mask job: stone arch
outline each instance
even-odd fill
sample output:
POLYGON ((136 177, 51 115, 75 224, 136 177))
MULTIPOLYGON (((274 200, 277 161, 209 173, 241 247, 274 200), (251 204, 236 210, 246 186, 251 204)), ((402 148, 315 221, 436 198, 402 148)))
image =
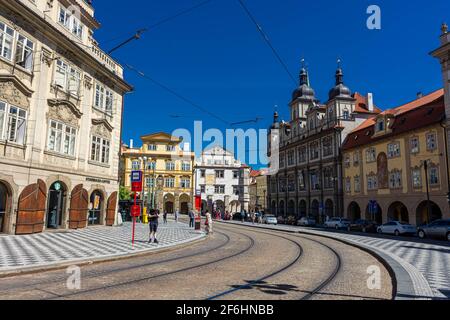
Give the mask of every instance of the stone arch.
POLYGON ((352 221, 357 221, 355 220, 361 219, 361 209, 358 203, 356 202, 351 202, 348 208, 347 213, 347 218, 352 221))
POLYGON ((216 200, 213 205, 213 211, 217 211, 217 209, 220 213, 224 214, 225 212, 225 204, 223 200, 216 200))
POLYGON ((428 201, 423 201, 417 206, 416 215, 416 225, 419 226, 425 225, 430 223, 436 220, 442 219, 443 215, 442 216, 442 211, 438 205, 434 202, 430 201, 429 207, 428 205, 428 201), (428 211, 428 206, 430 209, 430 214, 428 211))
POLYGON ((334 208, 334 204, 333 200, 329 199, 327 199, 325 203, 325 215, 329 217, 334 217, 335 215, 334 208))
POLYGON ((295 208, 295 201, 293 200, 289 200, 287 210, 287 215, 290 216, 294 216, 296 215, 295 208))
POLYGON ((8 227, 11 223, 12 219, 12 215, 13 193, 11 185, 7 182, 3 180, 0 180, 0 233, 6 233, 9 228, 8 227))
POLYGON ((180 213, 183 214, 187 215, 189 213, 191 201, 191 197, 188 194, 184 193, 180 195, 179 200, 180 213))
POLYGON ((320 218, 319 212, 320 206, 320 204, 318 200, 316 199, 311 202, 311 213, 310 213, 312 217, 317 221, 315 222, 319 222, 320 218))
POLYGON ((378 223, 379 225, 383 224, 383 211, 379 203, 376 204, 375 209, 376 210, 371 211, 370 206, 371 208, 371 204, 369 203, 366 208, 365 215, 365 219, 369 221, 373 221, 378 223))
POLYGON ((307 212, 307 202, 305 200, 301 200, 299 203, 299 213, 300 217, 306 217, 308 215, 307 212))
POLYGON ((106 217, 105 213, 107 205, 107 200, 106 193, 100 189, 96 189, 89 193, 89 212, 88 225, 103 225, 106 217))
POLYGON ((277 212, 277 203, 274 199, 271 204, 271 214, 276 214, 277 212))
POLYGON ((45 225, 46 229, 64 229, 66 228, 65 224, 69 217, 68 211, 70 206, 69 200, 70 200, 71 185, 70 180, 62 176, 61 175, 62 180, 49 180, 54 181, 47 185, 48 188, 47 193, 47 208, 45 216, 45 225))
POLYGON ((285 215, 286 210, 285 205, 285 201, 283 200, 281 200, 279 204, 278 212, 278 216, 280 216, 284 217, 285 215))
POLYGON ((389 206, 388 213, 388 220, 391 221, 398 221, 405 222, 409 223, 409 215, 407 207, 406 207, 402 202, 398 201, 393 203, 389 206))
POLYGON ((168 193, 164 195, 164 202, 163 200, 164 208, 164 212, 170 214, 174 214, 175 212, 175 197, 173 194, 169 193, 168 193))

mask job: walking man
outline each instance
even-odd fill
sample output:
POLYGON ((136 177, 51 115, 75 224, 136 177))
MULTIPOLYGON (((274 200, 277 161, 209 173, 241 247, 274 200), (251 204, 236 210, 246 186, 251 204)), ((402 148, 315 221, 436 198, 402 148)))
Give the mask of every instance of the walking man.
POLYGON ((190 228, 194 228, 195 226, 195 215, 193 211, 191 209, 189 212, 189 216, 190 222, 189 224, 190 228))
POLYGON ((179 212, 178 209, 175 213, 175 222, 178 223, 179 216, 179 212))
POLYGON ((156 244, 158 244, 159 243, 156 237, 156 235, 158 228, 159 218, 159 214, 158 210, 153 209, 149 211, 148 218, 149 222, 150 234, 148 243, 152 243, 152 241, 156 244))
POLYGON ((213 230, 212 227, 213 222, 212 215, 208 212, 206 214, 206 219, 205 224, 207 235, 212 234, 213 230))
POLYGON ((164 224, 167 224, 167 216, 168 216, 167 212, 164 212, 163 217, 164 224))

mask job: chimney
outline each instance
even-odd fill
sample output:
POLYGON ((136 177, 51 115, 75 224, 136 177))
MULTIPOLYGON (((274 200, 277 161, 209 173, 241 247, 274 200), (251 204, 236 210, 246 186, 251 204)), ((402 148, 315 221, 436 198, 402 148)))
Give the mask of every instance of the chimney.
POLYGON ((422 92, 418 92, 417 95, 417 97, 418 99, 423 98, 423 93, 422 92))
POLYGON ((368 111, 370 112, 374 112, 374 100, 373 95, 372 93, 368 93, 368 98, 367 96, 368 104, 368 111))
POLYGON ((130 144, 129 148, 132 149, 134 148, 134 140, 132 139, 130 139, 130 144))

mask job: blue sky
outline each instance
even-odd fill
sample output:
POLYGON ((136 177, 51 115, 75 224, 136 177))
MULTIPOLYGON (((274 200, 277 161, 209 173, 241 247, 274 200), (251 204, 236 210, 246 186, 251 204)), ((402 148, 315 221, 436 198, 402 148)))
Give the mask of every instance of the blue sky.
MULTIPOLYGON (((246 4, 263 28, 297 80, 301 56, 307 60, 312 84, 320 100, 324 102, 333 83, 337 57, 342 58, 346 84, 353 90, 362 93, 373 92, 376 104, 384 110, 414 99, 418 91, 427 93, 443 86, 439 63, 429 56, 429 52, 438 47, 441 22, 450 20, 450 2, 446 0, 420 1, 407 0, 384 1, 349 0, 334 1, 322 0, 307 1, 295 0, 245 0, 246 4), (382 30, 370 30, 366 29, 367 7, 373 4, 380 5, 382 12, 382 30)), ((130 64, 228 122, 239 122, 261 117, 261 122, 241 127, 267 128, 271 123, 275 104, 284 120, 289 118, 288 104, 295 85, 277 61, 236 0, 213 0, 207 5, 145 33, 141 40, 133 42, 112 55, 119 60, 130 64)), ((126 71, 126 80, 135 86, 135 92, 125 97, 124 142, 132 138, 139 142, 140 135, 162 131, 171 132, 178 128, 192 129, 194 120, 202 120, 205 128, 225 129, 229 126, 168 93, 152 83, 130 71, 126 71), (173 114, 184 118, 172 118, 173 114)), ((95 33, 103 49, 110 49, 133 34, 138 29, 144 28, 178 12, 201 2, 203 0, 133 0, 115 2, 95 0, 96 18, 102 23, 102 28, 95 33)))

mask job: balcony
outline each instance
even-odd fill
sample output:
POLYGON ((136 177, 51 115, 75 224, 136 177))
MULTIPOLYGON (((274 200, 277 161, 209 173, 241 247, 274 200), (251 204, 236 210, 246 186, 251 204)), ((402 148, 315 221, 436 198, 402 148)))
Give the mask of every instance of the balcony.
POLYGON ((96 45, 91 46, 91 51, 96 58, 108 69, 119 77, 123 79, 123 70, 121 66, 119 65, 107 54, 96 45))

